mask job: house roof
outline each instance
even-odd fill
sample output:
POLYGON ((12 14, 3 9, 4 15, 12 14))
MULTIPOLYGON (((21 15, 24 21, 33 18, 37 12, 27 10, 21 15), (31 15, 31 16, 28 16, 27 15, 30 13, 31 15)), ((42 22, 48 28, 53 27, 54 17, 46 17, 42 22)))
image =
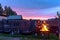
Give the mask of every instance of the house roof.
POLYGON ((7 17, 1 16, 0 15, 0 20, 5 19, 7 19, 7 17))
POLYGON ((13 16, 8 16, 7 19, 22 19, 22 15, 11 15, 13 16))

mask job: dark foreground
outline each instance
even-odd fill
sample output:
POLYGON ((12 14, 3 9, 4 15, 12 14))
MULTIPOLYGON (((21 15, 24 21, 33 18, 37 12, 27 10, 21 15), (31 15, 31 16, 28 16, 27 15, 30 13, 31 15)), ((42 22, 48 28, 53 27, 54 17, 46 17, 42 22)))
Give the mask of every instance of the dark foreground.
POLYGON ((46 38, 45 37, 45 36, 41 38, 41 36, 40 35, 36 36, 32 35, 14 35, 12 36, 8 34, 0 34, 0 40, 59 40, 57 36, 52 34, 50 36, 46 38))

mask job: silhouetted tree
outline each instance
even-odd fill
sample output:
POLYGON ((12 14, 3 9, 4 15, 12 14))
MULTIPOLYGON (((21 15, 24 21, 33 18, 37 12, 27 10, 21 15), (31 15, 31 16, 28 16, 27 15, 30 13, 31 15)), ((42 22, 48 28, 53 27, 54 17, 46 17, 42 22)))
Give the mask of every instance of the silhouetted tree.
POLYGON ((3 15, 6 15, 7 17, 8 11, 8 7, 7 6, 3 7, 5 8, 3 15))
POLYGON ((3 11, 3 9, 0 3, 0 15, 2 15, 3 11))
POLYGON ((4 9, 4 11, 1 5, 0 3, 0 15, 7 16, 13 15, 17 15, 18 14, 9 7, 5 6, 4 9))
POLYGON ((10 7, 5 6, 4 14, 7 16, 13 15, 17 15, 17 13, 13 11, 10 7))

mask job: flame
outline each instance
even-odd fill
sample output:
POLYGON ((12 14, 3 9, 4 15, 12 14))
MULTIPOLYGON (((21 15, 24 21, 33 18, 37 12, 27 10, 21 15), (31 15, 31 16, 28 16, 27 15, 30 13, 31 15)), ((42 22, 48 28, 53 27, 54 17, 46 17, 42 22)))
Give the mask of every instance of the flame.
POLYGON ((46 23, 44 22, 46 24, 42 24, 42 29, 39 31, 49 31, 46 23))

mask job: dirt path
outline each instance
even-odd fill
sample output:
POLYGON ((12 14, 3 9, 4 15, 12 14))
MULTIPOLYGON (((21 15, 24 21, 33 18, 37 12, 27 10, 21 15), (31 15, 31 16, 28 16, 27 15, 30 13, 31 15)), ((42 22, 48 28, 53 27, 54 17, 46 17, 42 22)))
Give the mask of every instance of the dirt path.
POLYGON ((15 37, 5 37, 1 36, 0 39, 1 40, 23 40, 21 38, 15 37))
POLYGON ((0 36, 0 40, 32 40, 26 37, 25 38, 19 37, 8 37, 0 36))

